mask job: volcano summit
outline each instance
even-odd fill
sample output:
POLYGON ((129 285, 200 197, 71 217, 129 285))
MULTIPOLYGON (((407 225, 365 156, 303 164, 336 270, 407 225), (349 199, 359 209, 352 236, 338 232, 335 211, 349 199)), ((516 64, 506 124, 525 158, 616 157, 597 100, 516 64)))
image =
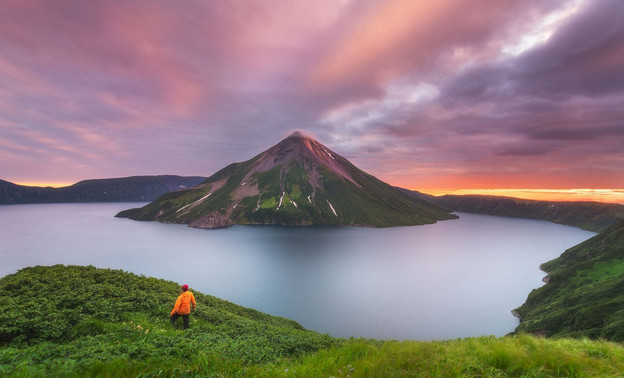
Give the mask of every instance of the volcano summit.
POLYGON ((188 189, 165 194, 142 208, 122 211, 116 216, 139 220, 153 220, 164 222, 188 224, 192 227, 205 228, 223 227, 234 224, 317 225, 344 225, 382 227, 429 224, 441 220, 457 218, 441 208, 423 199, 414 198, 364 172, 314 139, 295 132, 276 145, 247 161, 228 165, 198 185, 188 189))

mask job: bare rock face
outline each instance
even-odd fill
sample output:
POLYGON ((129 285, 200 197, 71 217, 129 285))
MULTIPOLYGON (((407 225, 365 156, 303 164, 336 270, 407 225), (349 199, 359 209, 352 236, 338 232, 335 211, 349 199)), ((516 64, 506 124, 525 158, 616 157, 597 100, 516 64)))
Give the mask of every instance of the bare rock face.
POLYGON ((189 225, 189 227, 204 229, 208 229, 223 228, 228 227, 234 224, 228 217, 218 212, 212 212, 192 221, 189 225))

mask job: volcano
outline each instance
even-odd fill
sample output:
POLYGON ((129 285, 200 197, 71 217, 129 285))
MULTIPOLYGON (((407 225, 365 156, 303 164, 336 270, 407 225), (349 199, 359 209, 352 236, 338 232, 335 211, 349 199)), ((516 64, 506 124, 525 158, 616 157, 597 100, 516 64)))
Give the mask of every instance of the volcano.
POLYGON ((309 225, 341 225, 383 227, 430 224, 440 220, 457 218, 438 206, 423 199, 415 198, 359 169, 347 160, 314 139, 299 132, 295 132, 274 146, 245 162, 231 164, 192 188, 165 194, 144 207, 122 211, 117 216, 133 219, 186 224, 199 228, 214 228, 237 224, 309 225))

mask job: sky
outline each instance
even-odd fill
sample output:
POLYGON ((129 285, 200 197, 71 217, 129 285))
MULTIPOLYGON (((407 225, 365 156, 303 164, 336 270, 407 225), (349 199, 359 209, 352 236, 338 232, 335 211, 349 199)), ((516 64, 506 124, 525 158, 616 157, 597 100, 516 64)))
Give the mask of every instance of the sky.
POLYGON ((624 7, 620 0, 422 1, 407 0, 223 1, 69 1, 4 0, 0 14, 0 179, 27 185, 68 185, 84 179, 166 174, 209 176, 230 163, 244 161, 272 146, 296 130, 303 130, 365 171, 393 185, 435 194, 448 192, 523 193, 525 197, 564 195, 568 198, 624 202, 624 7))

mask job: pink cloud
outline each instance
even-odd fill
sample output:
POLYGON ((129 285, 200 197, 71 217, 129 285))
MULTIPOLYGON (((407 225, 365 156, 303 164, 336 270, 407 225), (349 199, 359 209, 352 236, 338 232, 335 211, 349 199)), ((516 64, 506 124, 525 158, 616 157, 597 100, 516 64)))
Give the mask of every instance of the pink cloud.
POLYGON ((482 182, 519 183, 522 178, 542 177, 534 182, 572 182, 576 171, 578 182, 624 183, 621 173, 624 114, 620 107, 624 92, 622 76, 624 30, 617 1, 593 3, 557 1, 450 1, 370 0, 295 2, 262 0, 229 2, 73 1, 7 1, 0 17, 0 169, 6 176, 29 171, 38 182, 46 175, 51 181, 155 173, 208 175, 234 161, 244 160, 277 142, 291 129, 308 129, 324 143, 368 171, 394 183, 426 181, 464 184, 482 182), (563 15, 548 24, 547 38, 541 35, 546 18, 558 12, 563 15))
POLYGON ((323 88, 335 86, 342 82, 369 81, 372 86, 382 85, 395 78, 415 72, 428 73, 442 66, 452 70, 471 60, 493 56, 502 42, 501 34, 508 34, 510 29, 517 27, 513 20, 527 15, 530 11, 540 13, 534 2, 495 2, 485 1, 461 2, 450 0, 430 2, 421 2, 406 0, 393 0, 381 2, 374 2, 351 21, 342 33, 329 46, 310 73, 310 85, 323 88))

